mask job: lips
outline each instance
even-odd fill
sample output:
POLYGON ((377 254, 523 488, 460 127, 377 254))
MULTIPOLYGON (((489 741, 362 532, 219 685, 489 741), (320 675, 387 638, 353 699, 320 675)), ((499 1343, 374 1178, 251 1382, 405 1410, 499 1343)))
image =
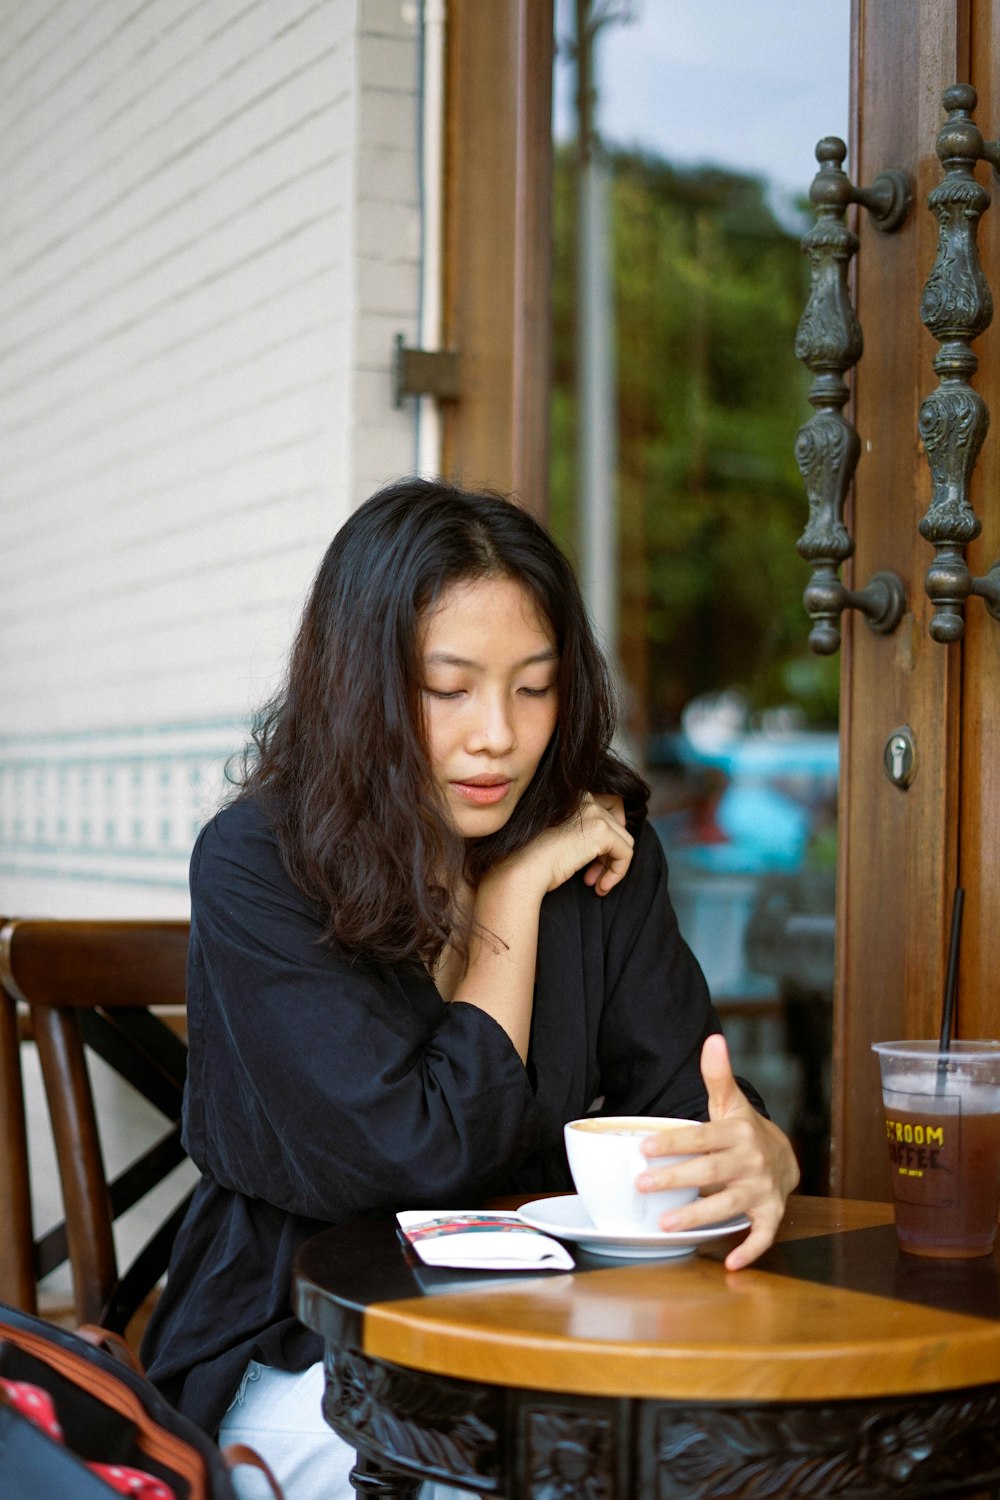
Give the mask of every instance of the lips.
POLYGON ((477 777, 464 781, 452 781, 450 785, 453 791, 464 800, 476 805, 483 806, 493 805, 501 801, 507 793, 512 783, 510 779, 489 777, 477 777))

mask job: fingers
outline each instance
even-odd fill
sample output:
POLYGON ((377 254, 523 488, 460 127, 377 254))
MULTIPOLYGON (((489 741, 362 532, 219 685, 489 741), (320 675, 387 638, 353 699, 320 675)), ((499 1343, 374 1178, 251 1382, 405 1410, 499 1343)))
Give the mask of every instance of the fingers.
POLYGON ((714 1193, 736 1179, 756 1174, 765 1177, 767 1165, 761 1153, 755 1153, 752 1125, 742 1119, 715 1125, 694 1126, 689 1130, 672 1130, 645 1139, 641 1144, 642 1153, 653 1158, 676 1156, 680 1159, 660 1164, 654 1161, 636 1180, 641 1191, 653 1191, 686 1187, 714 1193))
MULTIPOLYGON (((613 794, 598 793, 588 797, 586 800, 602 810, 623 829, 627 828, 624 802, 621 797, 613 794)), ((610 879, 602 883, 601 878, 611 867, 604 858, 593 860, 583 875, 584 883, 597 889, 598 895, 603 895, 617 883, 617 879, 610 879)))
MULTIPOLYGON (((585 846, 588 842, 594 849, 596 857, 591 860, 584 871, 584 882, 593 888, 598 895, 604 896, 623 878, 629 867, 634 849, 634 839, 625 826, 624 805, 620 798, 602 794, 595 796, 588 794, 583 800, 578 817, 579 834, 585 846)), ((574 820, 563 827, 570 831, 574 820)))
POLYGON ((752 1109, 733 1079, 725 1046, 720 1037, 710 1037, 703 1048, 703 1073, 715 1110, 709 1123, 664 1132, 644 1139, 641 1150, 648 1156, 683 1155, 683 1160, 651 1166, 636 1179, 640 1192, 679 1187, 697 1187, 701 1195, 694 1201, 660 1217, 659 1226, 667 1232, 700 1228, 739 1215, 747 1215, 752 1225, 747 1238, 726 1257, 727 1268, 734 1271, 753 1262, 771 1245, 782 1217, 787 1196, 798 1183, 798 1168, 789 1143, 779 1128, 752 1109))
POLYGON ((750 1211, 740 1207, 737 1193, 729 1191, 698 1200, 673 1216, 678 1219, 669 1232, 700 1229, 742 1216, 749 1218, 751 1225, 744 1238, 726 1255, 725 1264, 728 1270, 739 1270, 755 1261, 773 1244, 783 1214, 783 1205, 772 1203, 750 1211))
POLYGON ((712 1192, 724 1187, 740 1191, 739 1211, 747 1212, 777 1192, 782 1202, 798 1181, 798 1169, 790 1146, 781 1129, 761 1116, 750 1118, 740 1116, 687 1130, 675 1130, 646 1138, 641 1144, 642 1153, 653 1158, 676 1155, 682 1159, 658 1164, 653 1161, 636 1179, 640 1191, 655 1191, 681 1187, 694 1187, 712 1192))
POLYGON ((714 1034, 705 1039, 701 1055, 701 1071, 708 1095, 709 1117, 713 1120, 724 1118, 735 1110, 743 1108, 752 1109, 736 1082, 730 1063, 727 1044, 722 1034, 714 1034))
MULTIPOLYGON (((640 1143, 640 1150, 649 1157, 684 1156, 694 1157, 723 1148, 729 1138, 730 1133, 725 1127, 721 1130, 713 1123, 702 1123, 693 1121, 689 1124, 678 1125, 644 1137, 640 1143)), ((682 1164, 677 1163, 661 1171, 676 1171, 682 1164)))
POLYGON ((758 1217, 752 1224, 750 1234, 726 1256, 725 1263, 726 1269, 732 1271, 743 1269, 757 1259, 770 1247, 774 1240, 780 1220, 780 1215, 773 1220, 758 1217))
MULTIPOLYGON (((702 1197, 671 1214, 668 1226, 665 1215, 659 1226, 666 1233, 676 1233, 702 1230, 734 1219, 738 1221, 744 1216, 745 1210, 740 1207, 735 1194, 727 1192, 702 1197)), ((747 1227, 745 1223, 734 1229, 733 1233, 747 1233, 747 1227)))
POLYGON ((634 839, 624 823, 620 799, 608 797, 600 801, 588 794, 583 797, 576 813, 561 824, 547 829, 498 867, 509 877, 526 882, 541 895, 556 888, 582 870, 585 883, 602 897, 617 885, 627 872, 633 855, 634 839))
POLYGON ((598 793, 593 795, 593 800, 610 814, 622 827, 626 827, 626 820, 624 800, 618 795, 598 793))
POLYGON ((593 885, 594 892, 600 896, 604 896, 617 885, 627 872, 631 862, 632 851, 630 847, 625 853, 605 856, 603 862, 599 862, 599 871, 593 885))

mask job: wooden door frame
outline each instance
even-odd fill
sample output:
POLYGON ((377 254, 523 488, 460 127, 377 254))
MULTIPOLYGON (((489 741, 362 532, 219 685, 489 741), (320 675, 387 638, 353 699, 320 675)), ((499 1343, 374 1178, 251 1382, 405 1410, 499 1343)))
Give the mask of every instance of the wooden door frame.
POLYGON ((546 0, 449 0, 447 15, 446 105, 445 342, 459 352, 461 397, 445 409, 442 471, 460 482, 516 493, 539 517, 547 514, 551 345, 550 287, 551 283, 553 2, 546 0))
MULTIPOLYGON (((935 1034, 946 965, 951 896, 960 870, 959 817, 964 753, 966 779, 985 774, 988 746, 961 730, 963 652, 1000 658, 992 626, 970 612, 967 648, 941 648, 926 637, 930 610, 922 582, 932 552, 916 530, 931 493, 928 470, 915 434, 920 401, 933 387, 934 342, 919 323, 919 294, 934 259, 938 231, 925 200, 941 174, 934 148, 944 86, 969 77, 974 28, 992 37, 995 0, 921 0, 918 25, 909 0, 852 0, 852 178, 867 185, 889 164, 908 170, 915 192, 911 218, 898 236, 879 236, 859 214, 858 309, 868 346, 856 371, 853 408, 864 450, 847 516, 857 549, 844 580, 858 588, 881 568, 898 572, 907 586, 908 614, 893 637, 874 637, 857 615, 844 616, 841 707, 840 849, 833 1094, 833 1189, 850 1196, 885 1198, 888 1191, 873 1040, 935 1034), (921 768, 910 792, 902 793, 881 774, 881 752, 890 730, 908 720, 916 733, 921 768), (903 265, 906 294, 891 291, 903 265)), ((449 0, 447 16, 445 339, 461 356, 461 398, 445 410, 442 471, 462 482, 516 492, 540 516, 547 510, 551 252, 553 0, 449 0)), ((985 929, 1000 930, 988 911, 998 886, 982 881, 969 906, 963 972, 974 982, 985 929)), ((962 1032, 997 1033, 974 1000, 967 1007, 962 1032)), ((1000 780, 995 768, 977 795, 980 811, 1000 780)), ((991 545, 1000 524, 976 498, 991 545)), ((979 841, 978 853, 1000 871, 1000 852, 979 841)))
POLYGON ((920 402, 937 383, 931 362, 938 346, 919 321, 920 295, 937 250, 937 223, 926 207, 928 191, 941 179, 935 148, 944 87, 969 76, 969 0, 919 0, 918 6, 855 0, 852 7, 852 180, 868 185, 887 166, 901 166, 911 178, 914 205, 902 230, 880 236, 863 213, 858 218, 859 249, 853 276, 866 349, 855 369, 853 411, 863 447, 847 518, 857 549, 844 577, 857 588, 882 568, 897 572, 906 585, 907 612, 893 636, 874 636, 856 613, 845 615, 840 721, 841 755, 833 1085, 832 1189, 839 1195, 878 1199, 889 1195, 878 1068, 870 1043, 902 1037, 935 1037, 939 1029, 953 892, 959 867, 962 647, 939 647, 927 635, 931 610, 923 579, 933 553, 916 528, 930 500, 930 473, 916 433, 920 402), (914 730, 919 769, 909 790, 895 788, 882 773, 882 750, 891 731, 905 722, 914 730))

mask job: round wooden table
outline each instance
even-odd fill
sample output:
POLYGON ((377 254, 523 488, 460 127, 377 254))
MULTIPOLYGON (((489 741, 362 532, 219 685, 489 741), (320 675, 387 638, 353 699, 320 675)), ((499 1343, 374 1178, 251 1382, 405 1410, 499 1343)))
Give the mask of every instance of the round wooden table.
POLYGON ((694 1497, 863 1496, 923 1497, 971 1494, 1000 1482, 1000 1260, 926 1261, 898 1252, 890 1205, 793 1196, 778 1243, 751 1269, 729 1274, 721 1262, 734 1241, 717 1241, 684 1260, 615 1262, 573 1248, 577 1271, 484 1280, 485 1273, 426 1272, 403 1250, 392 1220, 364 1219, 320 1234, 300 1251, 296 1276, 297 1315, 325 1339, 327 1377, 323 1409, 329 1423, 360 1452, 356 1482, 364 1493, 409 1497, 418 1474, 513 1500, 690 1500, 694 1497))

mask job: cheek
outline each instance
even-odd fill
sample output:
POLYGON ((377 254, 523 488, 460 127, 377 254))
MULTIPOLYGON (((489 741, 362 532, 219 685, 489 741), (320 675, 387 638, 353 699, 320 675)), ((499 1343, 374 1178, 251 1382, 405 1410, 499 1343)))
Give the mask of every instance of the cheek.
POLYGON ((538 714, 538 719, 532 727, 531 742, 536 761, 541 759, 555 731, 558 719, 557 709, 553 706, 547 708, 546 712, 538 714))
POLYGON ((437 706, 432 703, 424 706, 422 726, 425 753, 433 769, 441 763, 448 751, 446 724, 441 714, 436 711, 437 706))

